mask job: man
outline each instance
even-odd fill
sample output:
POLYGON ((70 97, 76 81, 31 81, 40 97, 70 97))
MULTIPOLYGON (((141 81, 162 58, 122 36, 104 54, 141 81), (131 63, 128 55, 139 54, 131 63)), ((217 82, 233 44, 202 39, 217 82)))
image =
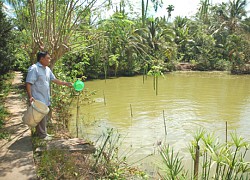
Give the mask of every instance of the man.
MULTIPOLYGON (((65 82, 57 79, 56 78, 51 70, 48 66, 50 63, 50 56, 48 52, 38 52, 37 55, 37 60, 38 62, 29 67, 28 72, 26 79, 26 88, 30 104, 33 101, 38 100, 42 102, 48 106, 50 106, 50 81, 51 81, 59 85, 64 85, 70 87, 73 85, 69 82, 65 82)), ((47 130, 46 123, 47 125, 48 116, 46 115, 40 122, 36 127, 36 135, 40 138, 44 139, 45 140, 51 140, 52 138, 51 136, 47 134, 47 130)))

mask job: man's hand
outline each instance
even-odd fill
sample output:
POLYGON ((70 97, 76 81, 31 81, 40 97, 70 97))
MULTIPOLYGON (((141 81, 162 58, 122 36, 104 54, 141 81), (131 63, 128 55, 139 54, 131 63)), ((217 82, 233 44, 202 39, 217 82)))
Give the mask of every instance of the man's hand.
POLYGON ((29 100, 30 106, 32 102, 36 100, 32 97, 31 88, 31 84, 27 82, 26 83, 26 88, 29 100))
POLYGON ((59 85, 64 85, 70 87, 72 87, 72 83, 71 82, 67 82, 56 79, 55 79, 51 81, 53 81, 53 82, 59 85))
POLYGON ((70 87, 72 87, 72 83, 70 82, 65 82, 65 84, 63 85, 70 87))
POLYGON ((30 104, 30 106, 33 101, 35 102, 35 99, 32 97, 31 96, 29 100, 30 104))

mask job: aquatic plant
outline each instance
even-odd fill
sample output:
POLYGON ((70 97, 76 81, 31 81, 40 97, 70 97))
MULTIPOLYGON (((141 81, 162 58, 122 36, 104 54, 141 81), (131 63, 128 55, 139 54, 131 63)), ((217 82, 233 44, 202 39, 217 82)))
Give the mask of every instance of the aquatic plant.
POLYGON ((182 163, 182 158, 179 157, 179 153, 175 154, 173 148, 169 148, 171 147, 169 145, 165 146, 167 145, 160 147, 160 154, 163 160, 163 162, 166 168, 162 170, 164 174, 161 175, 160 173, 161 178, 162 178, 167 180, 172 179, 170 180, 181 179, 179 180, 184 179, 182 180, 186 179, 187 175, 188 174, 184 171, 184 167, 182 163))
POLYGON ((163 69, 161 66, 157 65, 154 66, 153 65, 148 73, 148 75, 154 76, 153 77, 153 87, 156 92, 156 95, 158 95, 158 77, 160 76, 164 76, 161 70, 163 69))
POLYGON ((198 129, 194 135, 194 139, 189 145, 189 149, 191 156, 193 160, 194 166, 191 166, 191 170, 189 176, 186 169, 184 169, 182 163, 183 158, 179 157, 179 154, 174 154, 173 148, 170 152, 169 144, 167 147, 160 147, 160 153, 162 158, 165 165, 165 174, 160 175, 166 179, 179 179, 183 178, 192 179, 200 179, 204 180, 213 179, 248 179, 250 176, 250 162, 246 161, 246 156, 249 150, 249 142, 240 136, 235 132, 230 134, 231 139, 228 143, 220 142, 218 137, 217 139, 213 133, 208 133, 203 129, 198 129))

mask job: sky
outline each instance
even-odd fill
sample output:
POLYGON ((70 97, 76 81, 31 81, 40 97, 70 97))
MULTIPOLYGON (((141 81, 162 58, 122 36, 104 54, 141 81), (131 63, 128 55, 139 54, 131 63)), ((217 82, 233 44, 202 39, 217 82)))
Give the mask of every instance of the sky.
MULTIPOLYGON (((162 8, 159 8, 156 14, 155 13, 153 9, 152 4, 149 10, 148 16, 151 16, 153 13, 156 17, 160 16, 167 15, 167 13, 166 9, 168 6, 169 5, 174 5, 174 10, 172 13, 172 18, 170 19, 174 19, 176 16, 180 16, 185 17, 185 16, 189 17, 193 16, 197 12, 200 5, 200 0, 162 0, 163 2, 164 3, 162 8)), ((132 5, 133 3, 133 10, 139 13, 140 15, 141 11, 141 0, 126 0, 124 1, 129 1, 132 5)), ((229 0, 210 0, 210 1, 213 5, 224 2, 229 2, 229 0)), ((249 0, 246 2, 249 2, 247 6, 248 15, 249 17, 250 11, 250 4, 249 0)), ((112 1, 114 4, 120 2, 120 0, 114 0, 112 1)), ((151 0, 148 1, 151 2, 151 0)))
MULTIPOLYGON (((148 16, 151 16, 151 14, 154 14, 155 17, 166 15, 167 15, 167 13, 166 9, 168 6, 169 5, 174 5, 174 10, 172 13, 172 21, 176 16, 180 16, 185 17, 185 16, 189 17, 193 16, 197 12, 200 5, 200 1, 202 0, 162 0, 164 4, 163 3, 163 7, 158 9, 157 13, 155 13, 153 9, 152 4, 149 10, 148 16)), ((141 11, 141 0, 125 0, 125 3, 128 2, 133 5, 133 10, 137 12, 138 15, 140 15, 141 11)), ((209 1, 213 3, 211 4, 215 4, 224 2, 228 2, 231 0, 211 0, 209 1)), ((103 16, 107 18, 109 16, 112 14, 113 14, 113 10, 110 10, 110 12, 107 12, 103 13, 103 16)), ((246 10, 248 11, 248 18, 250 15, 250 1, 248 0, 246 1, 248 2, 246 10)), ((112 0, 113 4, 119 4, 120 0, 112 0)), ((6 4, 8 8, 8 6, 6 3, 5 6, 6 4)), ((151 0, 148 1, 151 2, 151 0)), ((103 1, 98 1, 101 2, 103 1)))
MULTIPOLYGON (((163 15, 165 10, 166 13, 166 7, 169 5, 174 5, 174 10, 172 13, 172 17, 180 16, 185 17, 185 16, 189 17, 193 15, 198 11, 198 7, 200 6, 200 0, 163 0, 164 4, 164 6, 160 9, 159 10, 156 15, 159 16, 163 15)), ((224 2, 229 2, 229 0, 211 0, 211 2, 213 5, 224 2)), ((248 12, 250 9, 250 3, 248 3, 247 8, 248 12)))

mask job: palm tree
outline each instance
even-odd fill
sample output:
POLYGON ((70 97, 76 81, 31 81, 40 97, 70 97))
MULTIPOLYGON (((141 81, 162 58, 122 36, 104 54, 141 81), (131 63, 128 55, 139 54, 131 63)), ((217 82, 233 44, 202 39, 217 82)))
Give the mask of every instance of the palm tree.
POLYGON ((174 10, 174 6, 172 5, 168 5, 167 9, 166 7, 168 14, 167 22, 169 19, 170 17, 171 19, 171 15, 173 14, 171 14, 174 10))
POLYGON ((191 53, 194 42, 193 38, 190 32, 189 21, 187 18, 183 18, 179 16, 177 16, 174 21, 174 30, 176 35, 175 40, 176 45, 177 43, 178 50, 177 57, 179 61, 188 61, 191 59, 192 53, 191 53))
POLYGON ((243 69, 246 62, 249 56, 249 52, 248 48, 247 41, 248 36, 244 33, 243 29, 245 28, 247 30, 245 23, 246 21, 241 20, 246 16, 246 8, 245 10, 247 4, 246 0, 232 0, 228 3, 223 3, 218 6, 213 7, 213 12, 215 12, 214 19, 214 24, 217 28, 213 33, 214 39, 215 37, 217 43, 222 45, 224 50, 223 54, 224 58, 229 60, 232 64, 232 72, 239 72, 243 69))
POLYGON ((216 7, 214 7, 214 12, 215 10, 217 17, 218 15, 218 20, 220 23, 221 24, 225 26, 229 29, 229 33, 235 33, 241 26, 241 22, 243 17, 246 17, 247 13, 246 11, 246 7, 247 3, 246 0, 232 0, 228 3, 230 4, 224 3, 223 3, 216 7))
POLYGON ((158 18, 152 19, 154 18, 149 18, 147 21, 147 35, 145 38, 149 47, 148 52, 150 54, 152 61, 156 60, 158 62, 154 65, 158 65, 157 63, 165 61, 169 63, 170 64, 172 64, 176 57, 176 45, 174 41, 175 37, 175 34, 173 30, 167 25, 165 20, 163 19, 165 18, 158 18))
POLYGON ((128 18, 125 14, 120 13, 116 13, 109 19, 105 20, 99 25, 99 29, 104 32, 107 40, 108 50, 106 58, 108 62, 110 57, 115 57, 116 62, 120 64, 118 70, 122 73, 127 73, 127 75, 131 75, 134 72, 135 68, 139 68, 141 62, 137 62, 145 56, 147 48, 143 42, 143 37, 141 36, 144 32, 142 28, 137 28, 134 22, 128 18))
POLYGON ((199 10, 199 15, 200 21, 201 19, 204 23, 208 23, 209 9, 210 3, 209 1, 211 0, 201 0, 201 6, 199 10))
POLYGON ((247 14, 246 10, 247 2, 246 0, 232 0, 231 2, 230 0, 229 9, 229 17, 228 22, 229 22, 228 24, 231 32, 235 32, 239 23, 242 19, 242 17, 246 16, 247 14))

